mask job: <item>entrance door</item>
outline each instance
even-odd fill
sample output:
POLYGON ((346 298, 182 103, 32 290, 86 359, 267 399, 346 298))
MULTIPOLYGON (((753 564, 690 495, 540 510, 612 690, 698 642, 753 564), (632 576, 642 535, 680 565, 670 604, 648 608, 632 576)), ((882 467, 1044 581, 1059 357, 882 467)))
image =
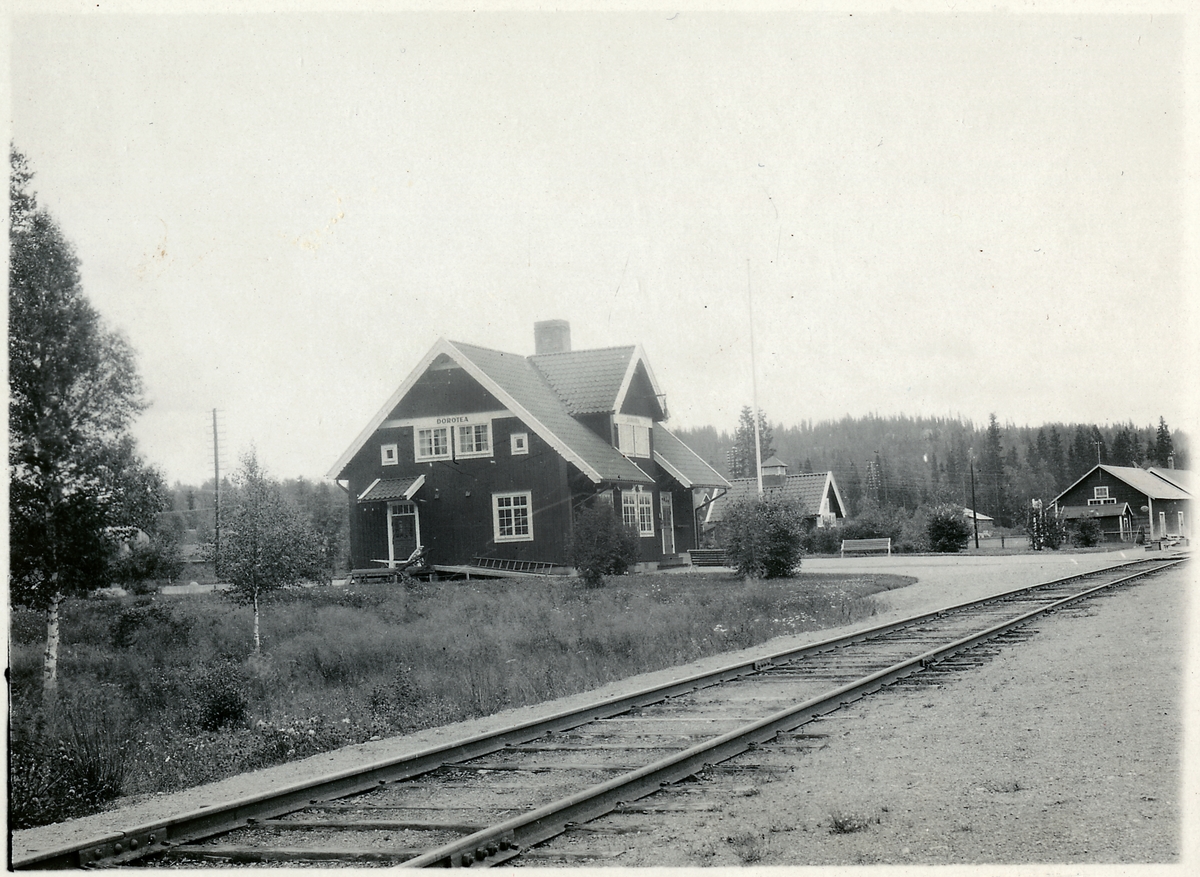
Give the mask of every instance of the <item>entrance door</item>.
POLYGON ((674 533, 673 514, 673 493, 663 490, 660 494, 662 549, 664 555, 674 555, 676 550, 674 533))
POLYGON ((389 503, 389 525, 390 537, 389 556, 390 566, 406 561, 416 550, 420 544, 419 519, 416 504, 411 502, 389 503))

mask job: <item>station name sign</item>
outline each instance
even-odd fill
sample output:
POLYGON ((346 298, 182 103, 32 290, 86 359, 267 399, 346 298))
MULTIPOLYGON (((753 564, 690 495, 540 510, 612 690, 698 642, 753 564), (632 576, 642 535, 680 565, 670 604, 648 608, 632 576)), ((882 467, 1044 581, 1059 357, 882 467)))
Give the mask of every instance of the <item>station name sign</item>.
POLYGON ((382 428, 397 428, 404 427, 425 428, 447 426, 460 426, 484 424, 498 418, 516 416, 506 410, 475 412, 464 414, 441 415, 430 417, 389 419, 382 424, 382 428))

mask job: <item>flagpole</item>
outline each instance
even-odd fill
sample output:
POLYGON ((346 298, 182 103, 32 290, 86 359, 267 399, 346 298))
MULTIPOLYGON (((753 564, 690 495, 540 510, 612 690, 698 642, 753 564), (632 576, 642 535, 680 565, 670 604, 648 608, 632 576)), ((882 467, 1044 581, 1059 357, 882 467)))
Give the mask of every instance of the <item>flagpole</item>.
POLYGON ((755 355, 754 327, 752 292, 750 277, 750 260, 747 258, 747 292, 749 316, 749 330, 752 373, 752 396, 755 439, 757 489, 758 497, 762 497, 764 493, 762 473, 762 454, 761 449, 760 418, 757 391, 757 375, 755 355))

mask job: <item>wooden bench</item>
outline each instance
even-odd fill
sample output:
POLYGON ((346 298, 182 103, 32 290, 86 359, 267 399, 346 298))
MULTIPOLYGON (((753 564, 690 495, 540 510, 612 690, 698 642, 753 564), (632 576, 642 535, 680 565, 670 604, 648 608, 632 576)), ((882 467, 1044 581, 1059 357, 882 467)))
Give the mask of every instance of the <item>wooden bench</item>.
POLYGON ((692 549, 689 553, 692 566, 704 567, 725 566, 728 564, 726 553, 723 549, 692 549))
POLYGON ((400 575, 399 570, 383 567, 385 568, 375 568, 355 569, 351 571, 347 580, 348 584, 367 583, 396 583, 400 575))
POLYGON ((868 539, 843 539, 841 549, 841 556, 844 557, 847 551, 854 552, 879 552, 886 551, 889 557, 891 553, 891 538, 870 538, 868 539))

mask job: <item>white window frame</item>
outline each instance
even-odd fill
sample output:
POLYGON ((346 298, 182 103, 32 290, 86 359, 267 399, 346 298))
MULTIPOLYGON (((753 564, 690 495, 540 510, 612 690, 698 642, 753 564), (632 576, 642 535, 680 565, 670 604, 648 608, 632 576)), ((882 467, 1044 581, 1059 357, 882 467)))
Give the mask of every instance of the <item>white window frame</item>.
POLYGON ((652 457, 650 434, 654 422, 650 418, 631 415, 613 415, 617 431, 617 449, 626 456, 647 459, 652 457))
POLYGON ((459 459, 486 457, 492 457, 492 426, 491 421, 481 423, 458 425, 454 427, 455 437, 455 456, 459 459), (463 440, 470 437, 470 450, 464 449, 463 440), (482 446, 479 440, 481 434, 483 438, 482 446))
POLYGON ((399 464, 398 448, 398 444, 382 444, 380 449, 381 457, 381 465, 387 466, 399 464))
POLYGON ((532 500, 531 491, 515 491, 492 494, 494 541, 500 543, 534 541, 532 500), (502 533, 502 510, 511 510, 513 515, 508 527, 512 532, 502 533), (519 509, 524 509, 524 527, 518 527, 516 515, 519 509), (525 532, 518 532, 521 528, 525 532))
POLYGON ((622 520, 624 524, 635 528, 641 537, 651 537, 655 536, 654 522, 655 518, 652 492, 646 491, 639 487, 622 491, 622 520))
POLYGON ((522 432, 510 434, 510 452, 512 456, 529 454, 529 438, 528 433, 522 432))
POLYGON ((450 426, 434 426, 430 427, 414 427, 414 457, 417 462, 425 462, 437 460, 446 460, 452 458, 452 431, 450 426), (433 453, 432 451, 436 446, 433 436, 438 433, 442 433, 442 441, 443 453, 433 453), (423 453, 422 438, 423 434, 429 434, 431 453, 423 453))
POLYGON ((1109 498, 1109 486, 1096 486, 1094 489, 1094 498, 1098 500, 1105 500, 1109 498))

